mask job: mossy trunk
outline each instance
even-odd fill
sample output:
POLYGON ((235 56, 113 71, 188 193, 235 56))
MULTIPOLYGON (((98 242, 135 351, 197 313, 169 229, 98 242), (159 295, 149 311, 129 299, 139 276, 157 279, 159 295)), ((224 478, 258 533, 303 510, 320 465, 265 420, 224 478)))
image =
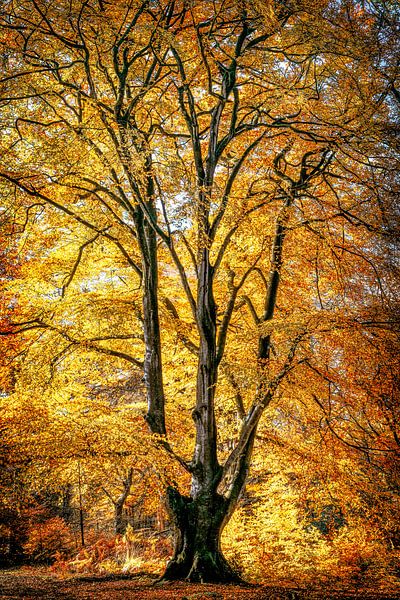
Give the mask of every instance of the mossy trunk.
POLYGON ((216 493, 205 495, 200 495, 193 499, 182 495, 173 488, 169 488, 167 494, 168 508, 175 527, 175 546, 173 556, 167 565, 162 580, 187 580, 193 582, 242 582, 241 578, 230 566, 223 555, 220 544, 221 535, 225 522, 227 510, 225 499, 216 493))

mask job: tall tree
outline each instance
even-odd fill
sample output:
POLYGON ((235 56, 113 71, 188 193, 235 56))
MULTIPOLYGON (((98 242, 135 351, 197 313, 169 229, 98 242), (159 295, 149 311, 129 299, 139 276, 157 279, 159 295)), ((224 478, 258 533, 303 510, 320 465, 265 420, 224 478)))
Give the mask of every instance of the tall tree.
POLYGON ((1 80, 6 132, 1 170, 2 185, 11 195, 10 209, 26 213, 27 235, 40 231, 49 255, 62 240, 74 253, 67 273, 58 272, 56 260, 50 277, 53 299, 40 314, 26 308, 26 318, 13 323, 14 332, 47 331, 73 349, 81 345, 144 370, 149 428, 191 477, 190 493, 184 493, 170 484, 166 500, 177 531, 174 553, 164 577, 197 580, 231 580, 237 577, 220 552, 220 536, 245 486, 257 428, 264 411, 279 399, 282 386, 304 385, 306 373, 325 375, 315 364, 319 339, 340 323, 349 324, 363 300, 351 285, 355 265, 368 264, 366 279, 374 280, 373 237, 382 227, 384 209, 375 181, 381 170, 380 124, 390 112, 388 66, 377 69, 383 25, 368 4, 319 2, 294 3, 219 0, 212 3, 150 0, 109 3, 84 0, 51 4, 43 0, 7 1, 2 17, 3 59, 10 73, 1 80), (93 337, 88 328, 78 332, 69 300, 91 249, 101 247, 112 257, 118 255, 118 276, 141 285, 143 307, 127 302, 123 332, 93 337), (172 441, 187 420, 177 414, 172 369, 162 370, 169 347, 167 330, 174 328, 195 381, 193 416, 195 436, 191 459, 176 452, 172 441), (143 328, 144 361, 124 328, 138 318, 143 328), (226 387, 234 397, 234 408, 219 391, 226 387), (233 413, 240 424, 236 429, 226 430, 233 413), (162 338, 161 319, 168 322, 162 338), (355 30, 364 34, 356 43, 355 30))

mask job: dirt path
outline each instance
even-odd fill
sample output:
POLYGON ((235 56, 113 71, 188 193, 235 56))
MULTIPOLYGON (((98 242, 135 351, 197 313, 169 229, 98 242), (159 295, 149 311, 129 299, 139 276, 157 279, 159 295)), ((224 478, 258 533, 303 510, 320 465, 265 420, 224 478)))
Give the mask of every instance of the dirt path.
POLYGON ((260 600, 361 600, 400 600, 400 588, 398 593, 375 593, 362 590, 351 592, 305 590, 271 587, 226 586, 212 585, 201 585, 181 583, 154 585, 154 581, 148 575, 113 579, 105 577, 88 577, 60 578, 43 568, 22 568, 10 570, 0 571, 0 598, 10 600, 34 600, 38 599, 73 600, 260 600))

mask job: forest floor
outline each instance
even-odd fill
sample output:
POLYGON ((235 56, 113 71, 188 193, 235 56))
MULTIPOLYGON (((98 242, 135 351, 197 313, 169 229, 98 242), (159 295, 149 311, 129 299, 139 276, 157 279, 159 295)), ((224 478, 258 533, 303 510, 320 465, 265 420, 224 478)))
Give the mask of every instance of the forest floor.
POLYGON ((400 587, 397 593, 368 590, 363 588, 350 590, 304 589, 287 587, 222 585, 178 583, 157 584, 152 576, 144 574, 132 576, 106 577, 88 577, 78 576, 61 578, 45 568, 36 568, 25 567, 18 569, 0 570, 0 598, 10 600, 34 600, 38 599, 73 600, 235 600, 353 600, 400 600, 400 587))

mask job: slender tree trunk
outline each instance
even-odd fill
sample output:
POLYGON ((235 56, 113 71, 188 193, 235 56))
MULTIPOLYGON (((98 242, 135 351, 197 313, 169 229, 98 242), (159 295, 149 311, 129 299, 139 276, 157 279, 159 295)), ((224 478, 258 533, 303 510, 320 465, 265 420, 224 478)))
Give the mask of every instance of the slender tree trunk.
POLYGON ((192 414, 196 427, 196 440, 194 454, 192 463, 193 467, 193 474, 191 495, 195 498, 199 495, 211 492, 216 486, 217 480, 220 474, 220 468, 217 457, 217 438, 214 403, 217 380, 216 339, 216 309, 213 294, 213 269, 209 262, 209 251, 205 247, 199 273, 197 312, 197 317, 200 334, 200 343, 197 373, 196 400, 196 407, 192 414))
POLYGON ((114 506, 114 522, 115 534, 118 535, 122 535, 125 533, 126 527, 126 523, 123 517, 123 511, 124 503, 122 502, 116 502, 114 506))
POLYGON ((122 493, 117 499, 114 503, 114 519, 115 535, 123 535, 125 532, 127 524, 125 519, 123 517, 123 509, 127 498, 130 492, 132 486, 133 474, 133 467, 128 472, 126 479, 124 479, 123 484, 124 488, 122 493))
MULTIPOLYGON (((166 431, 165 422, 164 405, 165 401, 163 387, 160 329, 158 299, 158 275, 157 242, 156 234, 144 217, 142 210, 138 207, 136 215, 136 229, 142 257, 143 282, 143 325, 145 345, 144 377, 147 395, 148 412, 146 417, 150 430, 154 433, 165 435, 166 431)), ((149 201, 148 210, 153 213, 155 219, 155 212, 153 204, 149 201)))
POLYGON ((78 482, 79 504, 79 517, 80 529, 81 543, 82 547, 85 546, 84 523, 84 515, 82 495, 81 477, 81 473, 80 464, 78 460, 78 482))
POLYGON ((64 520, 68 523, 70 523, 72 519, 72 510, 71 503, 73 495, 73 489, 72 484, 67 483, 63 491, 62 498, 62 504, 61 515, 64 520))

